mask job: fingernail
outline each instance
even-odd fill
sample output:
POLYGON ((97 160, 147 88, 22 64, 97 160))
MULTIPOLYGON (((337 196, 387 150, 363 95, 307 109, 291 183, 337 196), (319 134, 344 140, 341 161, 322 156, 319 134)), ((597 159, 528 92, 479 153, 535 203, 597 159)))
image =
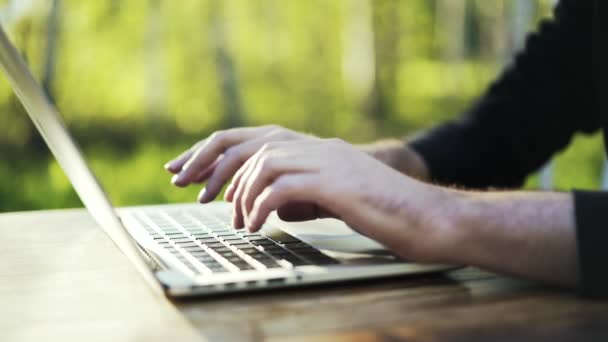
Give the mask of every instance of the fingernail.
POLYGON ((224 200, 226 201, 230 201, 229 196, 229 195, 232 190, 233 186, 234 185, 230 184, 229 185, 226 189, 224 195, 224 200))
POLYGON ((178 174, 174 175, 171 179, 172 184, 176 185, 180 183, 183 177, 181 172, 178 174))
POLYGON ((204 203, 204 196, 206 192, 206 188, 202 188, 200 192, 199 193, 197 198, 200 203, 204 203))

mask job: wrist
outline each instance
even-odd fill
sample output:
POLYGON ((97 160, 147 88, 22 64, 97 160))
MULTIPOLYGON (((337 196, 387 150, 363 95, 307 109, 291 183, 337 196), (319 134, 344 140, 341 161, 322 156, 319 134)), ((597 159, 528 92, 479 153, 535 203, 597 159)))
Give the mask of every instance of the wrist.
POLYGON ((423 180, 429 180, 429 175, 428 168, 423 158, 415 151, 407 146, 407 143, 396 139, 389 140, 383 140, 369 144, 359 146, 361 150, 369 154, 378 160, 398 171, 411 177, 423 180))
POLYGON ((427 215, 426 224, 430 229, 430 234, 427 235, 427 239, 429 248, 428 257, 426 261, 438 263, 459 264, 466 264, 467 259, 463 249, 471 243, 475 233, 471 231, 471 218, 475 216, 475 205, 471 198, 471 194, 466 192, 448 188, 431 185, 435 194, 431 197, 432 201, 428 202, 427 208, 431 208, 427 215))

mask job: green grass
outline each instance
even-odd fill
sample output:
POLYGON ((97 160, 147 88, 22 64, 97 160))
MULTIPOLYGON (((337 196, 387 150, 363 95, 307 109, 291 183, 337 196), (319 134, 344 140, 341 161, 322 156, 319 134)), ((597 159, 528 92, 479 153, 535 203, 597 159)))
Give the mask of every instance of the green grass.
MULTIPOLYGON (((159 203, 190 202, 196 199, 200 186, 193 186, 183 189, 170 185, 170 174, 163 169, 164 163, 181 151, 182 147, 163 147, 151 144, 147 144, 130 153, 124 154, 102 149, 87 151, 88 159, 100 181, 106 190, 114 205, 119 206, 159 203)), ((78 207, 82 205, 67 178, 54 159, 22 160, 0 165, 0 176, 6 181, 0 182, 0 194, 4 200, 0 206, 0 211, 8 211, 78 207)))
MULTIPOLYGON (((575 189, 585 189, 589 190, 598 189, 600 185, 601 175, 604 163, 604 151, 602 137, 600 133, 589 136, 587 135, 578 135, 574 137, 569 147, 555 156, 553 160, 553 180, 554 188, 561 191, 569 191, 575 189)), ((525 187, 529 189, 536 189, 539 185, 539 178, 538 174, 533 174, 526 183, 525 187)))

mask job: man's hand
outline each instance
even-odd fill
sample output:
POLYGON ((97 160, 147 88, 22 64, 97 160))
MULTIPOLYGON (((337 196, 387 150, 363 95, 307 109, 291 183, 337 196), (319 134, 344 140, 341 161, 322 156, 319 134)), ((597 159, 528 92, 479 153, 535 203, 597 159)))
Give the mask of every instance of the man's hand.
POLYGON ((451 234, 438 218, 446 217, 442 204, 447 194, 443 189, 417 181, 398 172, 351 145, 338 139, 307 138, 293 141, 268 143, 252 157, 238 172, 228 189, 226 198, 234 203, 238 223, 241 216, 249 231, 258 231, 270 213, 294 202, 303 203, 320 208, 317 212, 330 212, 361 233, 384 244, 404 257, 419 260, 438 260, 451 234))
POLYGON ((303 139, 306 135, 272 125, 259 127, 239 128, 216 132, 206 139, 202 140, 173 160, 164 165, 166 169, 176 175, 171 179, 174 185, 182 187, 195 183, 208 182, 199 196, 199 201, 204 203, 213 200, 221 190, 222 186, 230 179, 243 164, 265 144, 275 141, 285 141, 303 139))
POLYGON ((233 225, 237 228, 248 227, 251 231, 259 230, 271 211, 276 210, 283 220, 308 220, 324 217, 338 217, 361 233, 379 241, 408 258, 415 256, 417 260, 436 259, 429 246, 438 246, 450 236, 445 233, 432 232, 422 226, 439 216, 426 208, 438 208, 436 201, 445 191, 404 176, 375 153, 379 150, 357 147, 336 139, 322 139, 298 133, 276 126, 238 128, 216 133, 196 144, 177 158, 165 165, 166 169, 175 174, 172 181, 177 187, 207 181, 207 185, 199 196, 199 201, 207 202, 216 197, 224 183, 234 176, 233 180, 226 190, 225 199, 234 203, 233 225))
MULTIPOLYGON (((280 141, 287 141, 306 138, 310 136, 274 125, 257 127, 237 128, 216 132, 206 139, 200 141, 176 158, 165 165, 166 169, 176 175, 172 179, 172 183, 181 187, 196 183, 207 182, 207 186, 200 192, 199 199, 202 203, 212 201, 220 191, 222 186, 229 180, 244 163, 266 143, 280 141)), ((427 168, 422 158, 400 140, 383 140, 374 143, 358 146, 358 148, 382 162, 399 171, 412 177, 424 180, 429 178, 427 168)), ((297 214, 297 210, 291 210, 293 214, 297 214)))

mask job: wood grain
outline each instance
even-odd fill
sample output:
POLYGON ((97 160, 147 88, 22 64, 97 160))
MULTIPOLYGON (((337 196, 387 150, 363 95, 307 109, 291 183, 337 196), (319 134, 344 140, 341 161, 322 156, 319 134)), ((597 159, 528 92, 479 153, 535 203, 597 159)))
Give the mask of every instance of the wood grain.
POLYGON ((0 214, 0 238, 2 242, 0 270, 0 341, 64 340, 85 341, 186 341, 215 340, 256 341, 262 340, 327 341, 483 341, 488 340, 507 341, 604 341, 608 340, 608 303, 581 299, 574 293, 508 278, 471 268, 467 268, 442 275, 409 277, 277 291, 174 301, 152 293, 122 255, 95 224, 83 209, 0 214))

